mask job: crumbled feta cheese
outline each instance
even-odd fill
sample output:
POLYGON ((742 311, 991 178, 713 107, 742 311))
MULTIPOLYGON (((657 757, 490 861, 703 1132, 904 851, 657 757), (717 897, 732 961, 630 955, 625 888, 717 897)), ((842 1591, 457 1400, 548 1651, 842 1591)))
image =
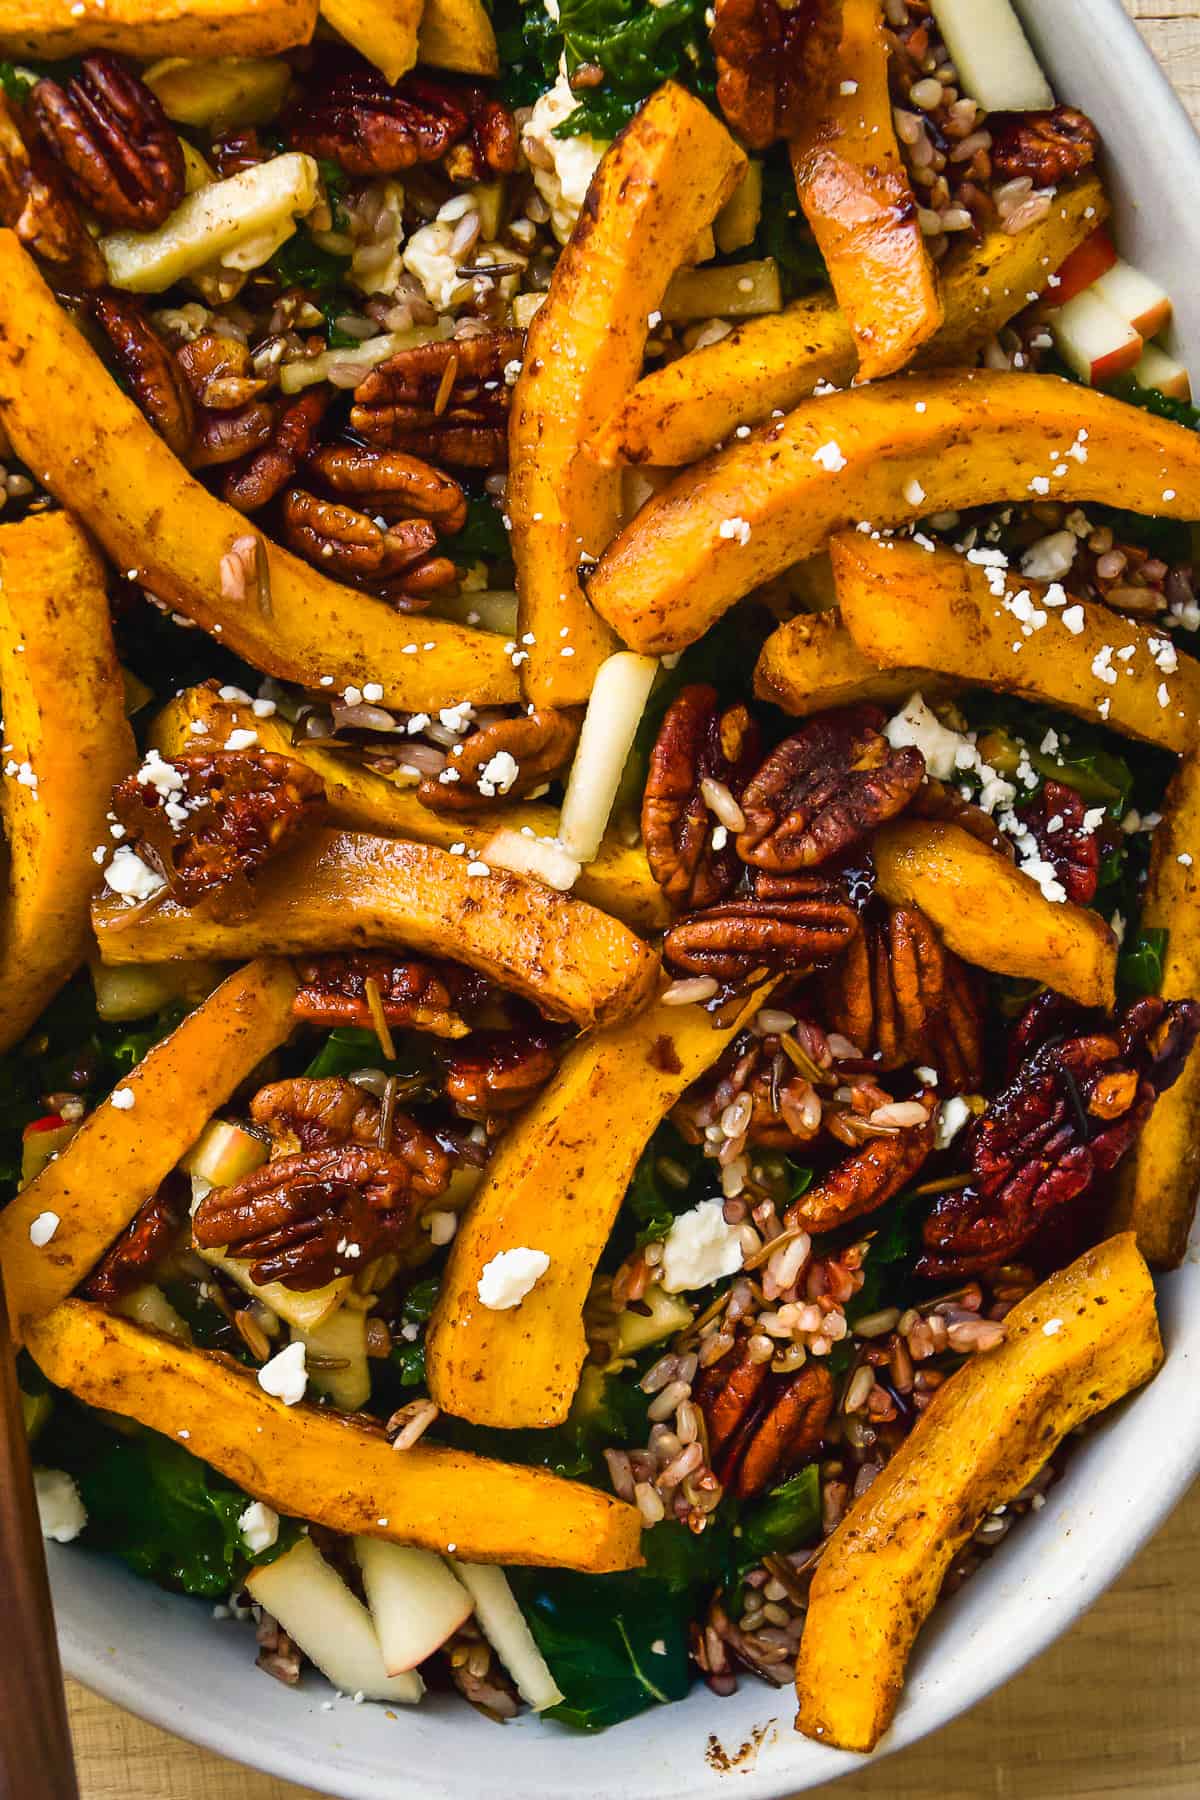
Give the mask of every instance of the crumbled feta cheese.
POLYGON ((926 493, 919 480, 914 475, 905 485, 903 491, 903 497, 909 505, 918 506, 926 499, 926 493))
POLYGON ((152 787, 163 797, 180 791, 184 785, 184 776, 174 764, 164 761, 157 750, 149 749, 137 774, 138 784, 152 787))
POLYGON ((743 1252, 738 1229, 725 1222, 723 1204, 717 1200, 706 1200, 676 1218, 664 1242, 662 1262, 662 1285, 667 1292, 675 1293, 703 1288, 742 1268, 743 1252))
POLYGON ((48 1210, 40 1213, 29 1225, 29 1238, 34 1247, 41 1248, 48 1244, 54 1236, 61 1222, 58 1213, 48 1210))
POLYGON ((1091 666, 1091 673, 1102 682, 1108 685, 1115 685, 1117 678, 1117 671, 1111 666, 1113 657, 1113 646, 1104 644, 1094 657, 1091 666))
POLYGON ((485 1264, 477 1283, 477 1293, 480 1303, 491 1310, 508 1310, 519 1306, 550 1267, 550 1258, 545 1252, 527 1247, 519 1247, 498 1253, 485 1264))
POLYGON ((486 763, 480 773, 477 785, 480 793, 487 797, 508 794, 519 775, 519 765, 509 752, 500 750, 486 763))
POLYGON ((269 1395, 279 1399, 288 1406, 296 1404, 304 1398, 307 1385, 306 1355, 304 1342, 295 1341, 279 1352, 257 1370, 258 1385, 269 1395))
POLYGON ((457 301, 464 286, 457 260, 451 249, 455 233, 454 224, 436 220, 413 233, 403 251, 402 260, 405 270, 417 278, 429 303, 441 314, 450 311, 457 301))
POLYGON ((922 751, 929 773, 940 779, 950 779, 961 764, 957 758, 968 742, 962 735, 943 726, 918 692, 913 694, 903 708, 884 726, 884 736, 894 749, 913 745, 922 751))
POLYGON ((134 1090, 125 1085, 115 1089, 110 1096, 110 1104, 118 1110, 130 1110, 134 1107, 136 1098, 134 1090))
POLYGON ((1059 1317, 1049 1319, 1045 1322, 1042 1328, 1043 1334, 1049 1337, 1056 1335, 1063 1329, 1063 1320, 1059 1317))
POLYGON ((846 459, 836 441, 830 440, 813 452, 812 460, 829 472, 834 473, 846 468, 846 459))
POLYGON ((721 539, 735 541, 744 547, 748 543, 751 535, 751 527, 749 522, 743 518, 734 516, 721 521, 718 530, 718 534, 721 539))
POLYGON ((114 853, 113 858, 104 872, 104 883, 128 904, 133 905, 151 898, 160 893, 167 885, 165 879, 141 860, 130 846, 120 846, 114 853))
POLYGON ((564 138, 554 136, 555 129, 578 108, 579 98, 571 89, 565 71, 561 69, 554 87, 538 99, 522 131, 522 144, 531 166, 535 186, 548 207, 553 231, 560 243, 566 243, 575 226, 592 178, 609 144, 586 134, 564 138))
POLYGON ((278 1514, 263 1502, 254 1501, 239 1515, 238 1526, 244 1544, 253 1555, 274 1546, 278 1539, 280 1519, 278 1514))
POLYGON ((939 1107, 935 1125, 935 1148, 944 1149, 950 1144, 958 1133, 971 1119, 972 1113, 967 1101, 961 1096, 954 1096, 941 1103, 939 1107))
POLYGON ((77 1538, 87 1523, 88 1515, 72 1476, 60 1469, 36 1468, 33 1473, 40 1528, 43 1537, 61 1543, 68 1543, 77 1538))
POLYGON ((1079 603, 1065 609, 1061 616, 1062 624, 1074 635, 1078 635, 1083 632, 1085 625, 1085 616, 1083 607, 1079 603))
POLYGON ((256 746, 258 742, 258 735, 255 730, 247 728, 236 728, 230 732, 223 746, 226 751, 238 751, 247 750, 256 746))
POLYGON ((1072 532, 1064 529, 1050 534, 1036 541, 1026 550, 1021 559, 1021 571, 1027 578, 1049 581, 1059 579, 1071 570, 1077 547, 1077 540, 1072 532))

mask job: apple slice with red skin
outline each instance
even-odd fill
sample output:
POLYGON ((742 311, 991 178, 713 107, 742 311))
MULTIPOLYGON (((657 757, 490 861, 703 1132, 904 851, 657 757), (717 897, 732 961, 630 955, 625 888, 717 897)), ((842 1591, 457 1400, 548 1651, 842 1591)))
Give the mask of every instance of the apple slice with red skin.
POLYGON ((1141 357, 1133 370, 1134 379, 1140 387, 1153 389, 1167 397, 1186 402, 1191 400, 1191 385, 1188 370, 1159 346, 1155 344, 1146 344, 1141 357))
POLYGON ((1098 295, 1094 284, 1046 316, 1058 349, 1064 360, 1079 378, 1093 386, 1102 386, 1134 367, 1143 353, 1143 340, 1139 332, 1098 295))
POLYGON ((1059 267, 1051 284, 1052 294, 1057 305, 1063 305, 1090 286, 1117 262, 1117 251, 1106 226, 1099 226, 1067 256, 1059 267))
POLYGON ((1165 328, 1171 319, 1172 305, 1170 297, 1158 282, 1141 270, 1122 260, 1118 260, 1093 283, 1093 290, 1144 338, 1152 338, 1165 328))

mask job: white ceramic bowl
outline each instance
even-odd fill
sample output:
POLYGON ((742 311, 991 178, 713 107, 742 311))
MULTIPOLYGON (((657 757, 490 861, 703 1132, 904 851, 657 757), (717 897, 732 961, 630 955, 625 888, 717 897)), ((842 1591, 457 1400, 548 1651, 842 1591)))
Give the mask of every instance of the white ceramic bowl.
MULTIPOLYGON (((330 1690, 313 1676, 293 1691, 255 1673, 246 1629, 212 1622, 206 1604, 166 1595, 101 1557, 50 1545, 51 1572, 65 1667, 92 1689, 151 1721, 225 1755, 349 1800, 407 1796, 436 1800, 491 1793, 512 1800, 600 1797, 620 1800, 699 1800, 731 1789, 707 1755, 711 1734, 730 1752, 761 1738, 734 1780, 739 1800, 775 1800, 829 1780, 864 1760, 812 1744, 792 1731, 793 1698, 746 1677, 736 1697, 719 1701, 700 1685, 684 1703, 654 1711, 593 1739, 526 1717, 500 1730, 455 1699, 436 1698, 393 1719, 380 1707, 342 1703, 323 1711, 330 1690)), ((1160 1285, 1168 1359, 1158 1378, 1083 1444, 1043 1510, 1022 1523, 989 1566, 940 1609, 920 1641, 897 1720, 880 1753, 910 1743, 969 1707, 1049 1644, 1099 1595, 1171 1509, 1200 1467, 1200 1416, 1196 1410, 1190 1363, 1200 1357, 1200 1265, 1190 1261, 1160 1285)), ((1106 144, 1120 243, 1130 258, 1156 275, 1175 299, 1180 345, 1200 374, 1200 291, 1193 278, 1200 247, 1200 145, 1184 112, 1116 0, 1017 0, 1059 97, 1081 105, 1098 123, 1106 144)))

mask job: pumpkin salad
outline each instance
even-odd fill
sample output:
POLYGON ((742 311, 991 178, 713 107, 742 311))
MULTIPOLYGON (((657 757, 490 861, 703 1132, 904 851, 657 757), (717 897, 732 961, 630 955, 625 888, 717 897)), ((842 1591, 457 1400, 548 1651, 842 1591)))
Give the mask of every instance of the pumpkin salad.
POLYGON ((1050 90, 1007 0, 636 0, 175 0, 108 7, 0 0, 0 686, 4 700, 0 1247, 44 1528, 207 1603, 268 1675, 390 1705, 450 1687, 498 1722, 530 1709, 587 1731, 744 1678, 797 1689, 799 1731, 862 1752, 888 1731, 923 1621, 1047 1501, 1078 1426, 1151 1379, 1162 1361, 1153 1276, 1184 1257, 1194 1207, 1200 1035, 1200 602, 1192 580, 1200 496, 1200 415, 1167 341, 1172 300, 1112 237, 1098 131, 1050 90))

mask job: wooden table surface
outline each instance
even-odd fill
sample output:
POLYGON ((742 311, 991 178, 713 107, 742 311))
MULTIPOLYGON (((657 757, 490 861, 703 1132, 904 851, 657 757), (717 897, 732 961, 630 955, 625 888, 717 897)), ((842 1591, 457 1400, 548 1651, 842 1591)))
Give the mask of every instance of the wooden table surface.
MULTIPOLYGON (((1126 1574, 1074 1629, 1003 1690, 934 1736, 857 1777, 823 1790, 834 1800, 922 1800, 933 1790, 941 1800, 1058 1800, 1078 1796, 1109 1800, 1194 1800, 1200 1789, 1200 1495, 1198 1486, 1126 1574)), ((318 1800, 313 1791, 241 1769, 143 1723, 70 1682, 68 1691, 84 1800, 318 1800)), ((1124 0, 1198 121, 1200 117, 1200 0, 1124 0)))

